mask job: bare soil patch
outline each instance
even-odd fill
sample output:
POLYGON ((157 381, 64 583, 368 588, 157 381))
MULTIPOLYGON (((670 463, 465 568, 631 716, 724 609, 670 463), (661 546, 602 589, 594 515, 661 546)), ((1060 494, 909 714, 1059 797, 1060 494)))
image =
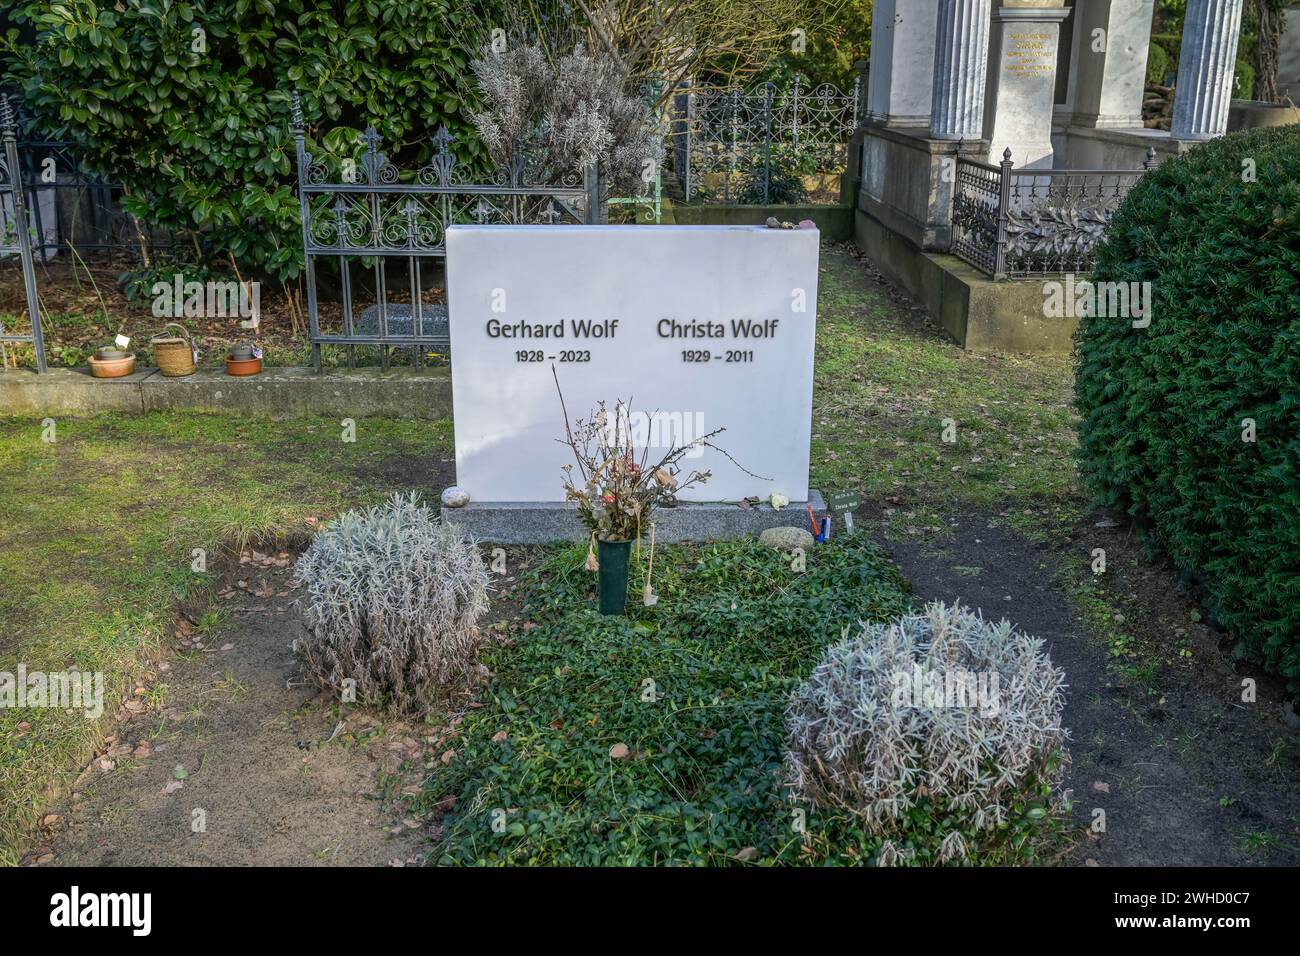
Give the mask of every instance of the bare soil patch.
POLYGON ((886 541, 894 558, 920 598, 962 602, 1044 639, 1054 662, 1065 670, 1069 684, 1065 720, 1071 734, 1072 763, 1067 785, 1073 790, 1075 819, 1086 832, 1072 862, 1108 866, 1212 866, 1295 865, 1300 863, 1300 795, 1293 786, 1300 763, 1300 737, 1283 723, 1280 687, 1261 678, 1257 703, 1241 703, 1241 679, 1251 669, 1231 660, 1219 635, 1193 621, 1196 603, 1179 590, 1170 570, 1145 562, 1122 528, 1110 530, 1102 541, 1090 526, 1079 535, 1107 548, 1110 590, 1125 593, 1131 628, 1153 653, 1174 648, 1175 634, 1191 636, 1194 657, 1155 658, 1154 679, 1136 684, 1117 678, 1112 650, 1087 627, 1071 597, 1056 582, 1061 556, 1053 547, 1036 545, 984 516, 968 514, 951 520, 951 538, 940 542, 886 541), (1105 831, 1091 830, 1103 812, 1105 831))
POLYGON ((69 799, 45 816, 46 839, 27 858, 48 865, 407 865, 422 862, 426 826, 408 813, 408 798, 417 793, 426 762, 435 759, 440 728, 407 726, 337 704, 306 680, 291 644, 301 633, 288 553, 246 558, 226 576, 221 600, 230 617, 220 626, 205 632, 180 619, 175 656, 153 664, 153 682, 125 704, 123 721, 85 769, 69 799))

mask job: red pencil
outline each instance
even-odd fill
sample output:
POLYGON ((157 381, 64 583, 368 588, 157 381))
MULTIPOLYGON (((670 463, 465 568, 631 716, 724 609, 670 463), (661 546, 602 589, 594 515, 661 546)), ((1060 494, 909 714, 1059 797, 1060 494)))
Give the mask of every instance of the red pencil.
POLYGON ((807 507, 814 538, 818 536, 819 532, 814 512, 810 503, 807 507))

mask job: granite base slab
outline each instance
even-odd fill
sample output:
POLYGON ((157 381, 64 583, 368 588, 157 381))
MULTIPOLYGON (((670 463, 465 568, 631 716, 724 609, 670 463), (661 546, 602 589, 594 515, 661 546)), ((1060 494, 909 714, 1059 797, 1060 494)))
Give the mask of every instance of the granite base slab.
MULTIPOLYGON (((778 512, 765 503, 747 509, 728 502, 680 503, 676 507, 657 509, 654 519, 656 543, 733 539, 757 535, 766 528, 788 526, 811 529, 807 509, 810 504, 819 519, 826 514, 826 504, 820 491, 810 490, 809 502, 790 502, 778 512)), ((534 502, 472 502, 461 509, 443 508, 444 519, 461 526, 481 542, 505 544, 540 544, 566 540, 574 541, 585 540, 587 535, 577 517, 576 506, 570 503, 534 502)))

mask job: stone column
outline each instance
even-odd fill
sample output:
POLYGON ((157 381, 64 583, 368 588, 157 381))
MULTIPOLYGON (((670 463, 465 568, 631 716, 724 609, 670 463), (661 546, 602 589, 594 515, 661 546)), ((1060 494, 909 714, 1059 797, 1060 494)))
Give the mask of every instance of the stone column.
POLYGON ((989 34, 993 0, 940 0, 931 107, 931 134, 935 139, 968 140, 981 138, 984 116, 989 34))
POLYGON ((1064 0, 1004 0, 994 9, 990 41, 988 90, 984 123, 984 138, 990 142, 987 161, 996 164, 1002 161, 1004 150, 1011 148, 1014 166, 1044 168, 1052 166, 1054 154, 1051 139, 1054 114, 1055 84, 1060 26, 1069 13, 1064 0))
POLYGON ((1171 133, 1174 139, 1207 139, 1221 135, 1226 131, 1243 10, 1243 0, 1189 0, 1185 15, 1171 133))
POLYGON ((929 119, 937 17, 939 0, 877 0, 873 11, 871 56, 867 96, 867 114, 871 120, 897 126, 929 127, 929 119))
POLYGON ((1086 3, 1076 3, 1075 16, 1079 19, 1078 46, 1073 55, 1074 87, 1073 120, 1076 125, 1098 128, 1143 129, 1142 109, 1154 0, 1090 0, 1086 3))
POLYGON ((1284 27, 1282 47, 1279 53, 1279 76, 1278 91, 1280 96, 1288 96, 1294 101, 1300 102, 1300 6, 1284 11, 1284 27))

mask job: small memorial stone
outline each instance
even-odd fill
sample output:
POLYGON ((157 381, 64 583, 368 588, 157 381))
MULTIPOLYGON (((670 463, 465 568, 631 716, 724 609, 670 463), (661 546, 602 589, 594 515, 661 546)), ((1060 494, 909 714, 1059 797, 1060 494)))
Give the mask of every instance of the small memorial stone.
POLYGON ((796 548, 811 550, 814 544, 814 538, 808 530, 798 527, 772 527, 763 531, 759 537, 759 543, 765 546, 786 550, 792 550, 796 548))
POLYGON ((470 500, 470 496, 469 492, 462 488, 457 486, 453 486, 444 490, 441 495, 441 502, 444 507, 453 508, 461 508, 468 504, 470 500))

